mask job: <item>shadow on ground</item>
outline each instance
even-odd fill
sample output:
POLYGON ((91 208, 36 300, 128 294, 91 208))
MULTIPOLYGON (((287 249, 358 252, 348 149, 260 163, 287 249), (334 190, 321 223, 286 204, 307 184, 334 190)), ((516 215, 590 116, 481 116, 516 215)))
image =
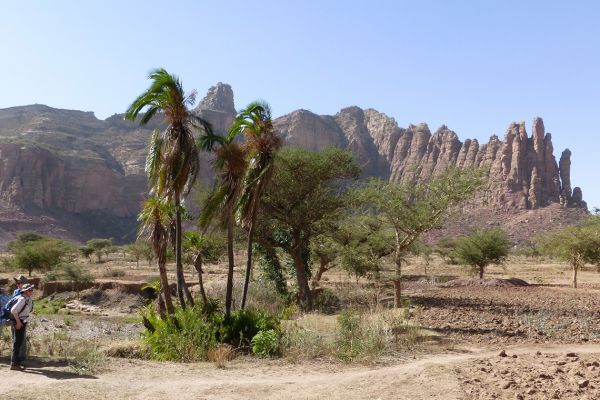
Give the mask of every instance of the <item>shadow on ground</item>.
MULTIPOLYGON (((63 370, 69 366, 68 362, 64 360, 35 358, 29 358, 24 364, 27 368, 20 373, 36 374, 46 376, 47 378, 59 380, 76 379, 98 379, 96 376, 81 374, 63 370)), ((0 369, 10 368, 10 359, 7 357, 2 357, 0 360, 4 365, 0 365, 0 369)))

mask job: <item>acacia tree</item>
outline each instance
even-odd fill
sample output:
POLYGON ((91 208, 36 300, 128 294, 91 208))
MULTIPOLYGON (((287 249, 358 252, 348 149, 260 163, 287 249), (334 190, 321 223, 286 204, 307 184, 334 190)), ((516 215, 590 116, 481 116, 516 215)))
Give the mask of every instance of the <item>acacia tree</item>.
POLYGON ((263 192, 271 177, 276 153, 281 145, 281 140, 274 131, 272 123, 270 106, 265 102, 253 102, 239 112, 229 131, 229 136, 243 135, 245 139, 244 146, 248 160, 244 178, 244 182, 237 209, 239 222, 248 230, 247 247, 247 259, 241 306, 242 310, 245 307, 252 265, 253 243, 256 218, 263 192))
POLYGON ((395 289, 395 306, 400 307, 401 290, 402 264, 406 254, 418 238, 424 233, 439 227, 451 208, 468 199, 481 184, 482 180, 478 172, 470 170, 460 170, 451 168, 443 174, 428 181, 408 184, 402 184, 373 179, 356 193, 356 201, 366 211, 371 212, 392 228, 395 234, 395 245, 394 260, 396 268, 396 275, 393 281, 395 289))
POLYGON ((42 271, 48 271, 71 259, 75 250, 73 245, 58 239, 47 237, 43 237, 36 240, 31 240, 23 242, 18 242, 11 247, 11 251, 13 255, 12 263, 14 267, 21 270, 24 269, 28 271, 28 275, 31 276, 34 269, 42 271))
POLYGON ((541 253, 549 256, 556 257, 569 263, 572 268, 572 284, 573 288, 577 288, 577 276, 579 269, 583 267, 586 263, 600 263, 600 216, 592 216, 585 222, 577 226, 568 227, 556 232, 538 238, 537 243, 537 248, 541 253))
POLYGON ((85 246, 92 250, 92 251, 96 256, 99 264, 101 262, 101 258, 104 253, 108 251, 112 246, 112 239, 108 238, 104 239, 105 238, 95 238, 87 241, 85 246))
POLYGON ((458 239, 453 250, 453 254, 462 264, 479 269, 479 279, 483 279, 484 269, 491 264, 500 264, 505 261, 508 255, 511 244, 505 232, 500 229, 489 229, 476 231, 466 237, 458 239))
POLYGON ((175 241, 175 256, 177 280, 177 293, 181 306, 185 309, 184 290, 185 283, 181 255, 182 239, 181 212, 180 208, 182 197, 189 193, 197 177, 199 170, 199 151, 193 134, 193 130, 203 131, 205 136, 212 136, 212 131, 209 123, 191 112, 188 107, 194 105, 196 94, 195 90, 186 95, 179 79, 175 76, 170 74, 164 69, 160 68, 153 71, 148 76, 153 81, 148 89, 134 100, 126 112, 124 119, 134 121, 139 114, 145 110, 140 120, 141 125, 148 123, 157 113, 161 114, 168 125, 161 136, 155 131, 147 161, 146 168, 152 193, 159 197, 168 199, 174 203, 176 212, 175 219, 176 236, 175 241))
POLYGON ((318 268, 313 275, 312 286, 317 287, 324 273, 336 267, 340 267, 347 271, 350 275, 354 275, 357 279, 364 276, 378 278, 380 271, 380 260, 394 251, 392 234, 379 220, 370 216, 359 215, 347 218, 331 225, 322 233, 314 237, 310 245, 312 258, 318 262, 318 268))
POLYGON ((309 253, 308 249, 311 238, 323 231, 325 222, 338 219, 347 204, 344 194, 348 181, 356 179, 361 171, 349 151, 332 148, 327 148, 318 152, 296 148, 284 148, 277 154, 273 176, 264 193, 260 218, 262 227, 259 241, 269 247, 280 247, 292 257, 299 294, 299 304, 306 310, 311 310, 313 306, 312 295, 309 285, 309 272, 307 268, 309 253))

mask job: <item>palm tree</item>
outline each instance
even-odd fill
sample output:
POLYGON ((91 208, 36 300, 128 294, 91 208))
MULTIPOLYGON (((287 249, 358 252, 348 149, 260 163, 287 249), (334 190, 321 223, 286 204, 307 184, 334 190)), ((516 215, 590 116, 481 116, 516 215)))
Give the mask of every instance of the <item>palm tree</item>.
POLYGON ((203 264, 206 262, 212 263, 217 262, 221 259, 225 249, 220 240, 213 236, 208 235, 193 231, 187 231, 184 236, 184 250, 186 253, 188 259, 188 263, 192 264, 198 273, 198 278, 200 293, 203 301, 206 303, 208 300, 203 282, 203 264))
POLYGON ((206 239, 202 235, 196 232, 190 231, 185 233, 185 240, 184 249, 186 249, 189 254, 190 260, 189 260, 194 266, 198 274, 198 279, 200 292, 203 302, 207 303, 207 297, 204 286, 203 281, 203 268, 202 270, 203 262, 203 243, 206 239))
POLYGON ((160 68, 150 72, 149 77, 153 82, 147 90, 135 99, 126 112, 124 119, 134 121, 141 112, 145 110, 140 120, 141 125, 148 123, 157 113, 161 114, 167 123, 167 127, 159 139, 156 131, 154 141, 154 153, 149 154, 146 167, 149 177, 151 192, 157 196, 167 198, 174 203, 176 215, 175 222, 176 237, 175 242, 175 251, 177 282, 177 293, 181 306, 185 309, 184 292, 184 280, 181 250, 182 237, 181 216, 180 208, 182 197, 189 193, 197 177, 199 170, 199 151, 192 133, 193 129, 202 130, 206 136, 212 136, 212 131, 209 123, 193 114, 187 107, 194 105, 196 92, 185 94, 180 80, 175 76, 170 74, 164 69, 160 68))
MULTIPOLYGON (((200 220, 201 225, 206 226, 219 210, 221 213, 222 219, 227 231, 227 243, 228 271, 226 288, 225 315, 229 316, 232 306, 234 264, 233 241, 234 214, 241 189, 247 165, 245 148, 235 141, 235 136, 230 136, 216 140, 220 145, 216 152, 216 157, 214 161, 215 168, 218 172, 218 182, 205 205, 200 220)), ((205 145, 207 149, 213 145, 205 145)))
POLYGON ((169 314, 174 314, 174 308, 171 296, 166 269, 167 248, 169 241, 169 235, 168 228, 171 223, 171 217, 173 213, 172 205, 165 200, 152 197, 146 201, 142 210, 138 217, 141 224, 140 230, 138 238, 149 241, 157 258, 160 278, 160 285, 163 299, 169 314))
POLYGON ((250 104, 237 115, 235 120, 229 131, 229 136, 243 135, 245 139, 244 145, 248 158, 248 165, 244 179, 244 184, 240 198, 238 209, 238 221, 248 230, 247 253, 247 260, 241 306, 242 310, 245 307, 252 265, 252 255, 254 228, 261 197, 265 187, 271 178, 275 155, 281 144, 281 139, 275 134, 272 123, 270 106, 265 102, 256 101, 250 104))

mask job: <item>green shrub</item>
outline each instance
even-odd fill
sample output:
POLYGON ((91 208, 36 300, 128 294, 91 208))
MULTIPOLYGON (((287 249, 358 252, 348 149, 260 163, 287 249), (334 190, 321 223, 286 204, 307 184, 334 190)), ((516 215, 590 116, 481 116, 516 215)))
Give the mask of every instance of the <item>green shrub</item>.
POLYGON ((46 273, 43 279, 44 282, 64 280, 69 281, 73 283, 88 283, 93 281, 93 276, 86 270, 79 265, 75 264, 61 264, 55 269, 46 273))
POLYGON ((220 342, 230 344, 239 347, 250 347, 252 338, 260 331, 275 330, 279 331, 280 328, 278 319, 265 313, 245 309, 235 311, 228 317, 223 319, 220 330, 220 342))
POLYGON ((340 300, 336 294, 330 289, 323 289, 314 300, 314 305, 317 310, 325 314, 333 314, 340 310, 340 300))
POLYGON ((201 302, 197 305, 200 315, 206 320, 213 320, 218 317, 222 310, 219 300, 214 298, 208 297, 206 302, 201 302))
POLYGON ((347 362, 351 362, 359 356, 362 351, 362 338, 363 332, 360 315, 354 312, 347 310, 338 316, 338 328, 339 326, 338 338, 336 342, 337 350, 337 356, 341 359, 347 362))
POLYGON ((150 308, 146 309, 143 313, 153 327, 154 331, 145 330, 142 339, 144 344, 148 347, 150 358, 155 360, 188 362, 206 359, 206 354, 209 349, 217 345, 216 339, 219 326, 213 322, 204 320, 196 307, 189 307, 184 310, 178 307, 174 315, 163 320, 150 308))
POLYGON ((106 277, 122 277, 126 275, 125 271, 124 271, 120 269, 109 269, 103 273, 103 276, 106 277))
POLYGON ((251 342, 252 348, 252 352, 257 355, 262 357, 266 357, 278 354, 280 350, 280 335, 277 330, 272 329, 264 331, 260 331, 253 337, 251 342))
MULTIPOLYGON (((178 308, 173 316, 162 320, 150 306, 141 312, 146 319, 147 328, 150 324, 153 329, 143 332, 143 342, 147 347, 150 358, 156 360, 189 362, 207 359, 208 350, 216 347, 220 344, 228 344, 235 347, 251 349, 252 339, 262 331, 274 331, 279 338, 280 326, 278 319, 265 313, 248 310, 239 310, 232 313, 229 317, 225 318, 220 314, 220 305, 214 300, 183 309, 178 308)), ((269 348, 266 343, 269 333, 259 344, 260 355, 269 348)), ((271 351, 264 354, 273 354, 271 351)))

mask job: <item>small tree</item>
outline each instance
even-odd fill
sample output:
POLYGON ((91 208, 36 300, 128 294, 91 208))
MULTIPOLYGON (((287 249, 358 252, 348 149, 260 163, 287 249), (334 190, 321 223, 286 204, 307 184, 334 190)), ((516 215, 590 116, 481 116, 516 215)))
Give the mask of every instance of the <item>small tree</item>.
POLYGON ((99 264, 101 261, 101 257, 108 249, 112 248, 112 239, 104 239, 97 238, 88 240, 86 244, 89 248, 93 249, 93 252, 96 256, 99 264))
POLYGON ((18 233, 16 239, 7 243, 7 247, 9 251, 13 250, 17 247, 26 243, 43 239, 46 239, 47 237, 43 235, 33 231, 25 231, 18 233))
POLYGON ((452 237, 444 237, 437 241, 432 250, 439 255, 446 264, 456 264, 455 255, 454 257, 453 251, 456 246, 457 239, 452 237))
POLYGON ((396 266, 396 275, 393 281, 395 289, 395 307, 401 307, 401 265, 407 253, 422 234, 439 227, 452 208, 467 200, 483 182, 478 171, 470 170, 449 169, 444 174, 437 176, 426 182, 420 182, 408 184, 402 184, 374 179, 356 193, 357 203, 362 204, 366 212, 372 212, 385 223, 393 229, 395 234, 395 250, 394 259, 396 266))
POLYGON ((367 216, 358 216, 345 220, 339 224, 332 224, 328 230, 314 238, 311 242, 311 257, 319 262, 318 269, 313 276, 312 287, 317 286, 323 274, 336 266, 340 266, 350 274, 357 278, 364 277, 378 277, 380 270, 380 259, 394 252, 393 233, 383 225, 378 219, 367 216))
POLYGON ((33 270, 48 271, 64 262, 69 260, 70 256, 73 252, 73 246, 61 240, 49 238, 45 238, 39 240, 31 241, 20 244, 13 247, 13 264, 15 268, 27 270, 30 277, 33 270))
POLYGON ((86 245, 87 246, 80 246, 78 249, 79 253, 85 258, 89 261, 91 261, 91 255, 94 254, 94 249, 86 245))
POLYGON ((272 178, 263 194, 261 211, 259 215, 259 221, 265 229, 257 227, 257 241, 281 248, 291 256, 298 288, 300 305, 306 310, 310 310, 314 307, 309 284, 310 271, 308 269, 309 245, 312 237, 322 232, 326 223, 340 219, 340 214, 348 204, 344 193, 348 183, 358 177, 360 170, 349 151, 332 148, 327 148, 318 152, 296 148, 283 148, 277 155, 272 178))
POLYGON ((434 251, 433 247, 422 242, 422 241, 418 240, 412 245, 411 253, 415 255, 420 257, 423 263, 424 270, 424 274, 427 275, 428 273, 427 268, 430 264, 432 260, 432 255, 434 251))
POLYGON ((579 269, 587 263, 600 263, 600 216, 592 216, 581 225, 568 227, 562 230, 538 238, 537 243, 537 248, 542 254, 558 258, 569 263, 573 270, 572 284, 573 288, 577 288, 577 276, 579 269))
POLYGON ((219 261, 225 254, 227 246, 224 240, 220 240, 220 237, 207 235, 203 235, 197 232, 189 231, 184 233, 184 239, 183 248, 185 259, 187 263, 193 265, 198 274, 199 287, 201 296, 204 302, 208 301, 203 283, 203 263, 214 263, 219 261))
POLYGON ((457 240, 453 253, 462 264, 479 269, 479 278, 483 280, 484 269, 491 264, 500 264, 505 261, 510 249, 511 244, 505 232, 499 229, 490 229, 477 231, 466 237, 457 240))
MULTIPOLYGON (((141 242, 137 242, 123 246, 124 251, 135 259, 136 263, 136 267, 139 268, 139 262, 141 258, 147 257, 147 253, 149 252, 153 254, 150 247, 147 243, 141 242)), ((148 261, 151 262, 152 260, 148 261)))

